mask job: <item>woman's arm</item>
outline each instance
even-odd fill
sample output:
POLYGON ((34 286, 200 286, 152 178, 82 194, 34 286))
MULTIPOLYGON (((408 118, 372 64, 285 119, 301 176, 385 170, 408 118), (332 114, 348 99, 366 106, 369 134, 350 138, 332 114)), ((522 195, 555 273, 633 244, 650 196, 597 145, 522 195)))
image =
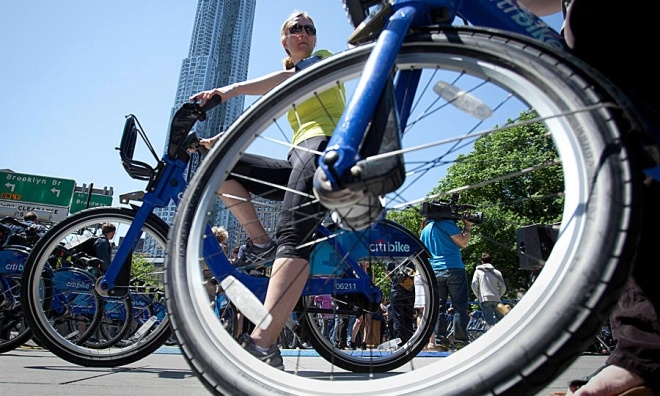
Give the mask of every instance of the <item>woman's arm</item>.
POLYGON ((202 106, 212 97, 216 95, 221 96, 223 102, 238 95, 263 95, 282 82, 294 74, 296 70, 283 70, 275 72, 253 79, 228 85, 226 86, 200 92, 190 97, 190 101, 200 101, 200 106, 202 106))

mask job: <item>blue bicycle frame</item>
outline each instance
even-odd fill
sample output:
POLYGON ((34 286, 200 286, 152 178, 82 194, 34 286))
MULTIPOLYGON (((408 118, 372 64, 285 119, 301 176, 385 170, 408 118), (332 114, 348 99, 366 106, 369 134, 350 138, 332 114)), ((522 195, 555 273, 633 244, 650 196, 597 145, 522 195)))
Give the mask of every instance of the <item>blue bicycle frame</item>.
MULTIPOLYGON (((391 14, 384 30, 378 34, 378 39, 369 57, 354 94, 341 117, 324 153, 319 160, 319 165, 332 185, 333 190, 339 190, 346 187, 340 179, 360 160, 359 146, 363 139, 364 132, 372 119, 380 97, 385 88, 390 73, 411 26, 421 26, 437 24, 450 24, 458 14, 476 25, 501 29, 533 38, 559 49, 564 48, 564 42, 561 36, 538 17, 517 5, 516 0, 392 0, 391 5, 391 14)), ((399 94, 402 87, 416 86, 420 75, 415 71, 399 71, 394 87, 397 100, 396 106, 402 131, 408 118, 412 103, 403 99, 412 95, 399 94)), ((379 20, 368 17, 361 30, 379 29, 379 20)))
MULTIPOLYGON (((159 161, 155 169, 144 163, 133 159, 136 138, 138 133, 142 136, 156 158, 154 151, 141 129, 135 116, 131 115, 127 116, 121 143, 119 150, 123 165, 129 175, 137 180, 149 180, 145 193, 141 198, 142 204, 137 211, 132 223, 124 237, 124 241, 133 241, 130 243, 122 243, 112 259, 112 263, 98 284, 97 289, 101 295, 112 295, 117 285, 117 280, 124 265, 130 258, 139 241, 143 226, 155 209, 165 207, 172 201, 178 205, 181 196, 187 185, 185 173, 190 156, 187 150, 198 143, 197 136, 188 133, 196 121, 205 117, 205 108, 200 108, 197 104, 187 103, 180 108, 173 118, 171 125, 167 152, 159 161)), ((211 252, 223 252, 217 242, 215 246, 209 246, 211 252)), ((215 239, 209 226, 206 231, 207 239, 215 239)), ((207 108, 214 105, 210 104, 207 108)))
MULTIPOLYGON (((476 0, 455 1, 443 0, 391 1, 391 14, 385 29, 381 32, 352 98, 343 114, 323 156, 320 160, 320 168, 324 169, 334 188, 343 188, 339 177, 349 170, 360 158, 358 151, 364 132, 372 118, 379 98, 389 80, 382 77, 389 75, 399 51, 411 26, 437 23, 450 24, 458 14, 473 22, 519 33, 542 41, 556 48, 563 48, 563 39, 539 18, 516 5, 515 1, 503 2, 476 0), (326 163, 322 158, 330 152, 337 155, 338 160, 326 163), (442 12, 430 12, 442 8, 442 12)), ((375 302, 380 300, 381 293, 356 261, 355 257, 379 256, 375 251, 348 254, 344 246, 351 246, 348 240, 350 233, 340 233, 346 237, 328 239, 325 246, 318 246, 314 249, 327 257, 311 257, 313 277, 307 283, 302 295, 330 294, 340 292, 363 293, 375 302), (322 274, 314 268, 315 262, 345 262, 345 267, 330 274, 322 274), (338 277, 335 282, 328 282, 327 276, 338 277), (337 276, 342 270, 352 275, 347 276, 337 276)), ((156 171, 148 172, 147 178, 150 182, 134 221, 124 239, 138 242, 141 227, 155 208, 166 206, 171 198, 177 204, 186 184, 184 175, 189 157, 180 155, 181 146, 186 134, 197 119, 189 115, 179 120, 176 114, 172 122, 168 153, 162 158, 156 171)), ((208 226, 203 244, 204 258, 211 272, 219 282, 230 274, 250 289, 262 301, 265 297, 268 278, 255 277, 233 268, 208 226)), ((389 239, 410 247, 407 256, 421 253, 424 248, 405 232, 389 223, 371 229, 369 235, 357 233, 353 236, 389 239)), ((122 266, 113 263, 124 263, 135 247, 125 243, 118 250, 111 265, 100 282, 100 290, 112 290, 122 266)), ((412 103, 403 101, 404 95, 396 95, 397 101, 396 106, 401 125, 405 125, 412 103)), ((416 83, 419 77, 416 72, 399 72, 394 89, 416 83)), ((193 113, 202 113, 218 104, 210 102, 202 109, 187 109, 193 113)), ((362 29, 378 29, 377 24, 368 20, 362 29)), ((332 234, 327 228, 320 226, 317 231, 327 237, 332 234)), ((122 158, 125 168, 131 159, 122 158)))
MULTIPOLYGON (((316 231, 326 239, 314 247, 310 259, 312 276, 304 288, 303 295, 312 295, 342 293, 364 295, 372 306, 376 306, 383 294, 356 260, 363 257, 398 257, 405 258, 422 253, 425 249, 419 240, 406 229, 392 222, 384 222, 372 228, 369 233, 339 231, 333 232, 321 224, 316 231), (366 245, 356 243, 358 239, 362 241, 367 240, 369 248, 355 248, 366 245), (336 278, 331 282, 327 281, 329 277, 336 278)), ((187 140, 191 128, 198 119, 202 119, 205 111, 217 105, 217 101, 210 101, 203 109, 192 103, 184 104, 174 116, 170 130, 169 148, 155 169, 145 164, 132 159, 136 136, 139 131, 137 121, 132 115, 127 119, 120 149, 124 166, 131 177, 149 181, 142 203, 108 269, 97 285, 97 289, 101 295, 118 295, 117 281, 126 262, 130 257, 139 239, 142 227, 155 208, 166 206, 171 198, 177 205, 187 184, 184 175, 190 157, 184 148, 189 146, 187 140)), ((207 225, 203 242, 204 259, 216 280, 220 282, 230 275, 237 279, 263 301, 269 278, 253 276, 235 268, 229 261, 211 230, 207 225)))

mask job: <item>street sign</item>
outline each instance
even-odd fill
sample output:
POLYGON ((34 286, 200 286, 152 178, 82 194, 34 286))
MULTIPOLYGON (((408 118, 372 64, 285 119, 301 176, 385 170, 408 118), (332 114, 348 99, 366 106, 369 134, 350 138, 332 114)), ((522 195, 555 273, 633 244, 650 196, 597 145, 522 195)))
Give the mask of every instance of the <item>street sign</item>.
POLYGON ((69 207, 64 207, 15 201, 0 200, 0 217, 10 216, 22 220, 25 214, 26 213, 31 211, 37 214, 40 222, 46 222, 55 223, 63 220, 69 215, 69 207))
POLYGON ((72 214, 78 212, 87 208, 99 207, 104 206, 111 206, 113 200, 112 196, 106 195, 96 194, 92 194, 90 198, 89 207, 87 204, 88 194, 83 192, 76 191, 73 194, 70 207, 70 213, 72 214))
POLYGON ((28 202, 37 203, 52 206, 62 206, 67 207, 70 205, 73 192, 76 184, 74 180, 53 178, 35 175, 5 172, 0 172, 0 200, 28 202))

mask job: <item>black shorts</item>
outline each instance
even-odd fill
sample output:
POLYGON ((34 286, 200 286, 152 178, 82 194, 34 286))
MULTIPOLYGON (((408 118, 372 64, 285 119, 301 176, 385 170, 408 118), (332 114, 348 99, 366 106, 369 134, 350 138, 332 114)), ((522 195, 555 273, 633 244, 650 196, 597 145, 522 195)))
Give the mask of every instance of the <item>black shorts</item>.
POLYGON ((330 138, 324 137, 314 137, 301 142, 297 147, 306 149, 300 150, 295 148, 290 151, 287 161, 251 154, 245 154, 233 169, 233 173, 259 180, 264 180, 280 186, 285 185, 292 190, 310 193, 306 195, 294 193, 241 178, 236 179, 251 193, 266 199, 284 202, 279 216, 276 234, 278 248, 276 257, 296 258, 309 259, 311 247, 298 247, 309 239, 325 216, 325 209, 312 197, 313 178, 318 163, 319 153, 323 152, 330 138))

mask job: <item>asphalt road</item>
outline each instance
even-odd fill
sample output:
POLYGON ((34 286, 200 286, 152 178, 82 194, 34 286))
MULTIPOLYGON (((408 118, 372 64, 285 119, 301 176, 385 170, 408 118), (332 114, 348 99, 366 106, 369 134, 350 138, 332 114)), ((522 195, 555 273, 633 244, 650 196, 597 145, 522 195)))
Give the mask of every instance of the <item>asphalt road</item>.
MULTIPOLYGON (((146 358, 129 365, 113 368, 91 368, 74 365, 63 360, 44 349, 31 346, 24 346, 13 351, 0 355, 0 393, 4 396, 34 395, 67 396, 135 395, 146 396, 196 396, 209 394, 190 369, 177 347, 164 347, 146 358)), ((564 391, 569 380, 583 377, 593 372, 604 363, 606 357, 597 355, 583 355, 536 396, 546 396, 552 391, 564 391)), ((324 359, 313 353, 303 358, 307 367, 325 363, 324 359)), ((417 357, 418 363, 422 365, 440 357, 417 357)))

